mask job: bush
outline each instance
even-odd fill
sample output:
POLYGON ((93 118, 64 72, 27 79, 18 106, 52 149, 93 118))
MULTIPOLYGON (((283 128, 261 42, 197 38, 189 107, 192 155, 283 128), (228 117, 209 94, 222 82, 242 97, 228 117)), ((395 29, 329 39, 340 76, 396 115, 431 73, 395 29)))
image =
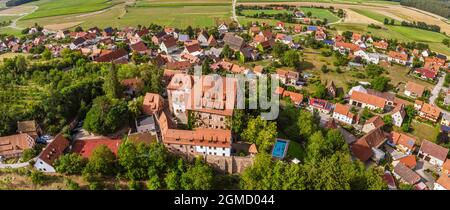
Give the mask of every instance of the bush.
POLYGON ((46 180, 46 176, 43 172, 39 171, 33 170, 30 175, 31 182, 36 185, 40 185, 44 184, 45 180, 46 180))
POLYGON ((79 190, 80 188, 79 184, 72 180, 68 178, 66 178, 65 181, 67 187, 71 190, 79 190))

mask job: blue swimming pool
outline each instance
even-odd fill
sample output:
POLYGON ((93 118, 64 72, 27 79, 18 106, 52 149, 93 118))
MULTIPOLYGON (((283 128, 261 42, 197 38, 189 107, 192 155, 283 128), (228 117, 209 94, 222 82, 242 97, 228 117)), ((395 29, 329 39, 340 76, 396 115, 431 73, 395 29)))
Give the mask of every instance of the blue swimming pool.
POLYGON ((285 157, 285 154, 287 150, 288 141, 280 139, 277 139, 274 145, 272 152, 272 156, 276 158, 280 158, 281 159, 285 157))

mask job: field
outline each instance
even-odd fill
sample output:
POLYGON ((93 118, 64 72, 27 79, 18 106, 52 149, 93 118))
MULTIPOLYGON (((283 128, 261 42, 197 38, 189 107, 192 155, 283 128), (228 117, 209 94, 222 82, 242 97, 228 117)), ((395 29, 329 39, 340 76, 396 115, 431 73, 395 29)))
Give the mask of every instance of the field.
POLYGON ((52 1, 40 1, 35 3, 39 8, 33 13, 23 18, 24 20, 28 19, 32 19, 46 17, 63 15, 72 14, 92 12, 102 10, 113 6, 120 3, 123 3, 123 1, 115 0, 75 0, 77 1, 71 0, 56 0, 52 1))
POLYGON ((407 42, 415 41, 418 42, 423 42, 429 44, 431 49, 443 54, 450 55, 450 48, 442 44, 441 43, 444 38, 448 37, 444 35, 439 33, 409 27, 397 26, 387 26, 383 29, 375 29, 367 27, 367 25, 361 24, 340 23, 335 25, 334 26, 338 32, 349 31, 360 33, 365 33, 370 34, 374 36, 389 39, 396 39, 400 41, 407 42))
POLYGON ((435 142, 438 136, 439 132, 439 127, 434 127, 431 125, 423 123, 421 123, 415 120, 414 119, 411 123, 411 126, 413 130, 411 133, 412 135, 416 136, 419 140, 420 141, 415 143, 419 145, 420 145, 423 139, 428 140, 434 142, 435 142))
POLYGON ((305 13, 311 12, 312 13, 312 17, 315 17, 323 20, 324 19, 326 18, 330 24, 339 20, 339 18, 333 14, 333 13, 326 9, 316 8, 302 7, 299 9, 305 13))

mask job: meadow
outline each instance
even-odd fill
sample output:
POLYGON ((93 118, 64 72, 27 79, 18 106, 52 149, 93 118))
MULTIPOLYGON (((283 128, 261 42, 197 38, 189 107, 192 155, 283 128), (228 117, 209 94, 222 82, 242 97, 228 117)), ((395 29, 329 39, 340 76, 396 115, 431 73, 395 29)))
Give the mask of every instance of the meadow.
MULTIPOLYGON (((327 19, 329 23, 336 22, 340 19, 339 18, 327 9, 318 8, 304 7, 300 7, 299 9, 305 13, 311 12, 313 18, 317 18, 322 20, 326 18, 327 19)), ((273 10, 267 9, 265 10, 244 10, 241 12, 245 15, 254 15, 259 13, 272 14, 292 13, 292 11, 284 10, 273 10)), ((262 22, 268 22, 267 19, 260 19, 257 21, 262 22)), ((251 19, 242 17, 243 21, 247 21, 251 19)))
POLYGON ((120 0, 55 0, 51 1, 45 0, 44 1, 32 2, 39 7, 38 10, 33 13, 28 15, 23 18, 24 20, 55 16, 63 15, 93 12, 105 9, 113 6, 124 2, 120 0))

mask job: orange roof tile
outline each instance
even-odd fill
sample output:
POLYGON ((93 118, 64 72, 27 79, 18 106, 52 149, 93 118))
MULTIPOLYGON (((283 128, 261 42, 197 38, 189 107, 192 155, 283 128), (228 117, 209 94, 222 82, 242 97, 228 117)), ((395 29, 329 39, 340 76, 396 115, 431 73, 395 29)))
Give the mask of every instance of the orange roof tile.
POLYGON ((386 99, 378 96, 362 92, 357 91, 353 91, 351 97, 351 99, 356 101, 372 105, 377 107, 383 109, 386 103, 386 99))

